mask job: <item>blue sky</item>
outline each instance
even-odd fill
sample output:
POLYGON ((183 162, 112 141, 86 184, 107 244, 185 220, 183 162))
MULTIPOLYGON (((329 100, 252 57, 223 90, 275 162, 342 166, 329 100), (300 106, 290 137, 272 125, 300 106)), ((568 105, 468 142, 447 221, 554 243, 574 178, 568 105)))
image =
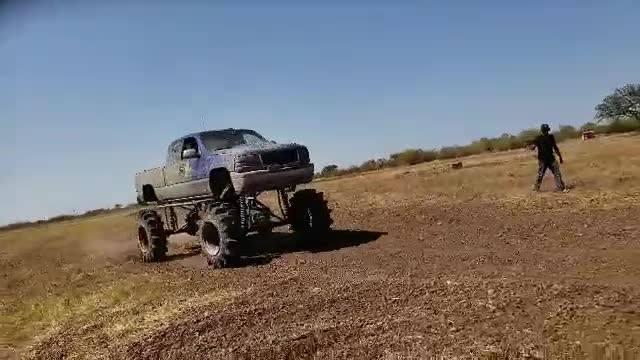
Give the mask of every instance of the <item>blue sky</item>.
POLYGON ((537 126, 542 121, 557 124, 580 124, 592 118, 594 105, 617 86, 640 80, 640 42, 637 29, 640 1, 440 1, 234 1, 28 1, 29 6, 1 6, 0 16, 0 158, 5 167, 0 176, 0 224, 132 202, 135 198, 133 178, 136 171, 161 164, 170 139, 204 128, 249 127, 276 141, 296 141, 308 145, 317 168, 332 163, 345 166, 412 147, 435 148, 537 126))

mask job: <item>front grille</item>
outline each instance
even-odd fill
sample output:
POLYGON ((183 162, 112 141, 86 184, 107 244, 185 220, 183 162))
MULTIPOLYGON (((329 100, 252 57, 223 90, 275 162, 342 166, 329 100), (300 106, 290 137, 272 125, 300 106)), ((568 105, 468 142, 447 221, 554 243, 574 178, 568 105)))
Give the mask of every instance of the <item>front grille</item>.
POLYGON ((292 150, 284 150, 269 152, 261 154, 262 163, 267 166, 272 165, 285 165, 293 163, 298 161, 298 152, 294 149, 292 150))

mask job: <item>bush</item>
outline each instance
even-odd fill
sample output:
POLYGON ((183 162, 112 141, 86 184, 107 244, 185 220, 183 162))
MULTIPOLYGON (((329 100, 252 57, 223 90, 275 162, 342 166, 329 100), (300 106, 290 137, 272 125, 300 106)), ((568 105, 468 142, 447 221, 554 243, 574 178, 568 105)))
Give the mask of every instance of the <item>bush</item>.
POLYGON ((496 140, 497 139, 490 139, 485 137, 478 140, 474 141, 469 145, 467 146, 471 152, 481 153, 482 152, 491 152, 495 150, 496 140))
POLYGON ((540 130, 538 129, 528 129, 522 131, 518 134, 518 138, 522 140, 524 144, 528 143, 534 140, 536 136, 540 135, 540 130))
POLYGON ((467 156, 473 154, 471 146, 466 147, 458 146, 451 146, 449 147, 442 147, 439 152, 438 159, 444 160, 446 159, 450 159, 467 156))
POLYGON ((336 165, 328 165, 323 168, 320 173, 320 176, 328 176, 335 175, 338 169, 338 166, 336 165))
MULTIPOLYGON (((408 149, 398 153, 393 153, 386 159, 367 160, 358 166, 352 166, 346 169, 340 169, 335 165, 326 166, 317 177, 337 176, 398 166, 413 165, 438 160, 447 160, 488 152, 522 149, 541 133, 538 128, 522 130, 518 135, 504 133, 498 137, 492 138, 484 137, 465 146, 446 146, 438 150, 408 149)), ((569 125, 560 125, 558 131, 553 133, 558 142, 579 137, 584 130, 593 130, 599 133, 617 133, 633 131, 640 131, 640 123, 628 120, 619 120, 607 125, 597 125, 591 122, 586 123, 578 129, 569 125)))
POLYGON ((359 171, 369 171, 376 170, 380 169, 379 164, 376 160, 369 160, 367 161, 366 161, 359 166, 359 171))
POLYGON ((567 139, 578 138, 580 137, 581 133, 572 126, 559 125, 559 131, 555 132, 554 135, 555 136, 557 141, 562 141, 567 139))
POLYGON ((390 155, 389 162, 393 163, 393 166, 412 165, 427 162, 433 161, 437 159, 437 152, 432 150, 413 149, 409 149, 402 152, 393 154, 390 155))
POLYGON ((70 220, 74 218, 76 216, 72 215, 57 215, 59 216, 55 216, 48 219, 47 222, 53 223, 58 222, 70 220))
POLYGON ((615 120, 607 126, 605 132, 610 134, 615 133, 624 133, 629 132, 636 131, 640 130, 640 122, 628 120, 615 120))

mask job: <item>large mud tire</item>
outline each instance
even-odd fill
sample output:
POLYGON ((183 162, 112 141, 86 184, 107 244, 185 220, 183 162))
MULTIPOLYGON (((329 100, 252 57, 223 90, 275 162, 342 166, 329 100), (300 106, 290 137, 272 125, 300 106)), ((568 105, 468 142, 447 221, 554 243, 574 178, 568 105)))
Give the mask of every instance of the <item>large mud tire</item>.
POLYGON ((208 264, 214 268, 223 268, 233 266, 237 261, 238 256, 239 222, 238 209, 232 204, 221 204, 208 206, 200 222, 197 235, 201 246, 202 253, 208 264))
POLYGON ((141 253, 142 262, 155 262, 163 260, 165 258, 167 251, 167 237, 165 233, 162 221, 159 215, 154 210, 143 210, 138 215, 138 246, 141 253))
POLYGON ((289 217, 292 231, 300 236, 305 245, 310 241, 315 244, 325 241, 331 229, 333 222, 330 215, 331 211, 328 206, 322 192, 318 192, 313 189, 305 189, 297 192, 290 198, 289 217))

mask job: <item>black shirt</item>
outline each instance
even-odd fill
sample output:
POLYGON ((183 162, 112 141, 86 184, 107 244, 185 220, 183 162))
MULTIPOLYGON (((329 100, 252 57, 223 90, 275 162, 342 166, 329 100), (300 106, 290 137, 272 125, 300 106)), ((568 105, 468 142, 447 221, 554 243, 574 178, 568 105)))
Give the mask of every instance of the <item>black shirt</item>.
POLYGON ((537 148, 538 152, 538 160, 543 161, 550 163, 555 161, 554 150, 557 146, 553 134, 540 134, 534 139, 534 143, 537 148))

